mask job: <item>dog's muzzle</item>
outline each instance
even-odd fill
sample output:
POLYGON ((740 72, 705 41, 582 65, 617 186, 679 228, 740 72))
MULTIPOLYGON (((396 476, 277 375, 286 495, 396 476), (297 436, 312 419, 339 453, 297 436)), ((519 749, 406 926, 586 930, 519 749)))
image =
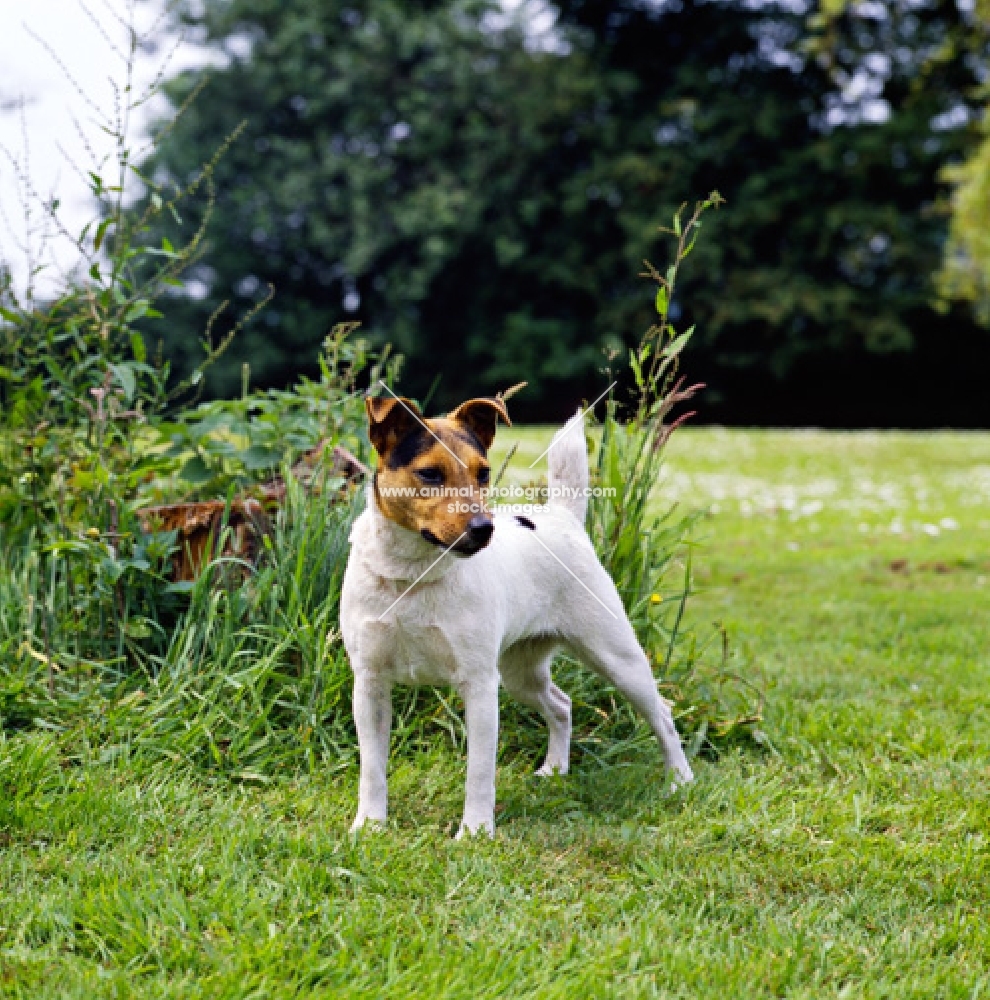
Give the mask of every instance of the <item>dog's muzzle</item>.
MULTIPOLYGON (((472 518, 469 522, 462 538, 454 546, 449 546, 450 551, 463 556, 473 555, 488 545, 494 532, 494 524, 490 518, 480 515, 472 518)), ((424 539, 432 544, 442 547, 448 547, 428 529, 422 529, 421 534, 424 539)))
POLYGON ((457 548, 467 554, 472 554, 488 545, 494 532, 494 524, 490 518, 478 515, 472 518, 468 524, 467 531, 467 538, 457 548))

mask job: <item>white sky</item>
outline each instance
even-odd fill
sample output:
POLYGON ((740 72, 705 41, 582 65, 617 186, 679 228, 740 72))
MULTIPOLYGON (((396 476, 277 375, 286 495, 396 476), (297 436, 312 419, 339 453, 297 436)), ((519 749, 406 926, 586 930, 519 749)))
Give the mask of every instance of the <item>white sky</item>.
MULTIPOLYGON (((61 204, 60 217, 67 230, 77 234, 94 213, 86 182, 78 172, 93 169, 93 160, 106 156, 113 144, 101 130, 98 116, 79 91, 106 115, 113 116, 114 92, 110 79, 123 83, 126 66, 121 56, 128 47, 127 23, 134 23, 140 35, 156 28, 166 0, 0 0, 0 260, 11 266, 18 291, 24 290, 30 256, 41 254, 43 213, 35 203, 33 220, 26 223, 16 174, 26 166, 34 191, 45 199, 57 194, 61 204), (70 81, 33 32, 50 47, 79 87, 70 81), (80 138, 73 117, 86 138, 80 138), (92 21, 97 19, 106 37, 92 21)), ((58 283, 58 276, 77 261, 69 240, 56 237, 37 261, 46 267, 36 285, 41 294, 58 283)), ((175 43, 158 30, 158 51, 138 54, 135 78, 140 89, 147 88, 175 43)), ((170 60, 169 71, 203 61, 203 52, 191 43, 182 43, 170 60)), ((150 107, 134 121, 132 148, 139 148, 150 107)))
MULTIPOLYGON (((113 115, 114 91, 110 79, 123 83, 126 66, 120 54, 128 50, 127 24, 134 24, 140 35, 157 38, 157 52, 139 52, 136 64, 136 91, 154 80, 167 56, 169 76, 180 69, 219 58, 187 40, 178 45, 162 31, 161 15, 169 0, 0 0, 0 262, 12 269, 15 290, 23 296, 30 270, 42 269, 33 281, 35 294, 44 298, 80 260, 72 242, 47 222, 43 203, 57 195, 60 221, 67 231, 77 235, 95 214, 84 173, 112 151, 112 142, 101 130, 99 116, 89 102, 109 117, 113 115), (18 172, 30 179, 33 195, 18 184, 18 172), (33 218, 26 220, 23 204, 26 194, 33 218)), ((503 0, 506 11, 525 20, 536 45, 553 47, 553 21, 542 0, 503 0)), ((131 148, 139 149, 153 104, 133 121, 131 148)))

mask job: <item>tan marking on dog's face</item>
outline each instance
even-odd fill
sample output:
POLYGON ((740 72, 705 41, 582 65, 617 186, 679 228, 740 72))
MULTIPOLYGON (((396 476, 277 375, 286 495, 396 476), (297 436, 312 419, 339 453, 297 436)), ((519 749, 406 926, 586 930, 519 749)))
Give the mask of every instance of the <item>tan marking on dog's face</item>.
POLYGON ((490 519, 485 496, 491 471, 485 454, 492 441, 497 417, 509 420, 500 401, 471 400, 444 418, 425 420, 407 399, 386 407, 369 401, 369 434, 380 458, 375 480, 376 501, 383 515, 398 524, 444 546, 473 551, 466 536, 472 518, 490 519))

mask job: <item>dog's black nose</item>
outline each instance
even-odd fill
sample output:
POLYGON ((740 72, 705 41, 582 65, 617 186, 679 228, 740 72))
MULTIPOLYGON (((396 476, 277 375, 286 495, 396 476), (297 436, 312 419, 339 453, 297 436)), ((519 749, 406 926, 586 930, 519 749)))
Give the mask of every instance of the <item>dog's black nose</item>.
POLYGON ((494 525, 492 521, 486 517, 478 515, 472 518, 468 523, 467 530, 468 538, 472 544, 480 548, 488 544, 494 531, 494 525))

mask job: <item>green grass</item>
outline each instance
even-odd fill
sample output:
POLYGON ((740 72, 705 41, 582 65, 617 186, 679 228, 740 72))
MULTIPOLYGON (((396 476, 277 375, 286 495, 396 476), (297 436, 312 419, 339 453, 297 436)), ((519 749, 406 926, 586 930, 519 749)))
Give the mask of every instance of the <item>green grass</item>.
MULTIPOLYGON (((462 800, 463 758, 444 743, 400 751, 392 766, 392 823, 387 831, 352 841, 346 831, 356 799, 356 774, 351 764, 263 783, 239 782, 96 747, 67 746, 59 734, 16 736, 0 746, 0 995, 23 997, 760 997, 978 997, 990 992, 990 804, 990 732, 986 709, 990 653, 990 435, 748 432, 701 429, 676 435, 664 495, 718 509, 699 529, 692 622, 724 621, 743 662, 767 684, 766 752, 735 750, 717 761, 698 761, 696 785, 668 798, 659 779, 659 754, 643 739, 619 752, 580 753, 572 776, 538 782, 520 757, 499 769, 499 835, 495 842, 450 840, 462 800)), ((520 482, 549 437, 542 429, 505 433, 501 446, 522 438, 511 476, 520 482)))

